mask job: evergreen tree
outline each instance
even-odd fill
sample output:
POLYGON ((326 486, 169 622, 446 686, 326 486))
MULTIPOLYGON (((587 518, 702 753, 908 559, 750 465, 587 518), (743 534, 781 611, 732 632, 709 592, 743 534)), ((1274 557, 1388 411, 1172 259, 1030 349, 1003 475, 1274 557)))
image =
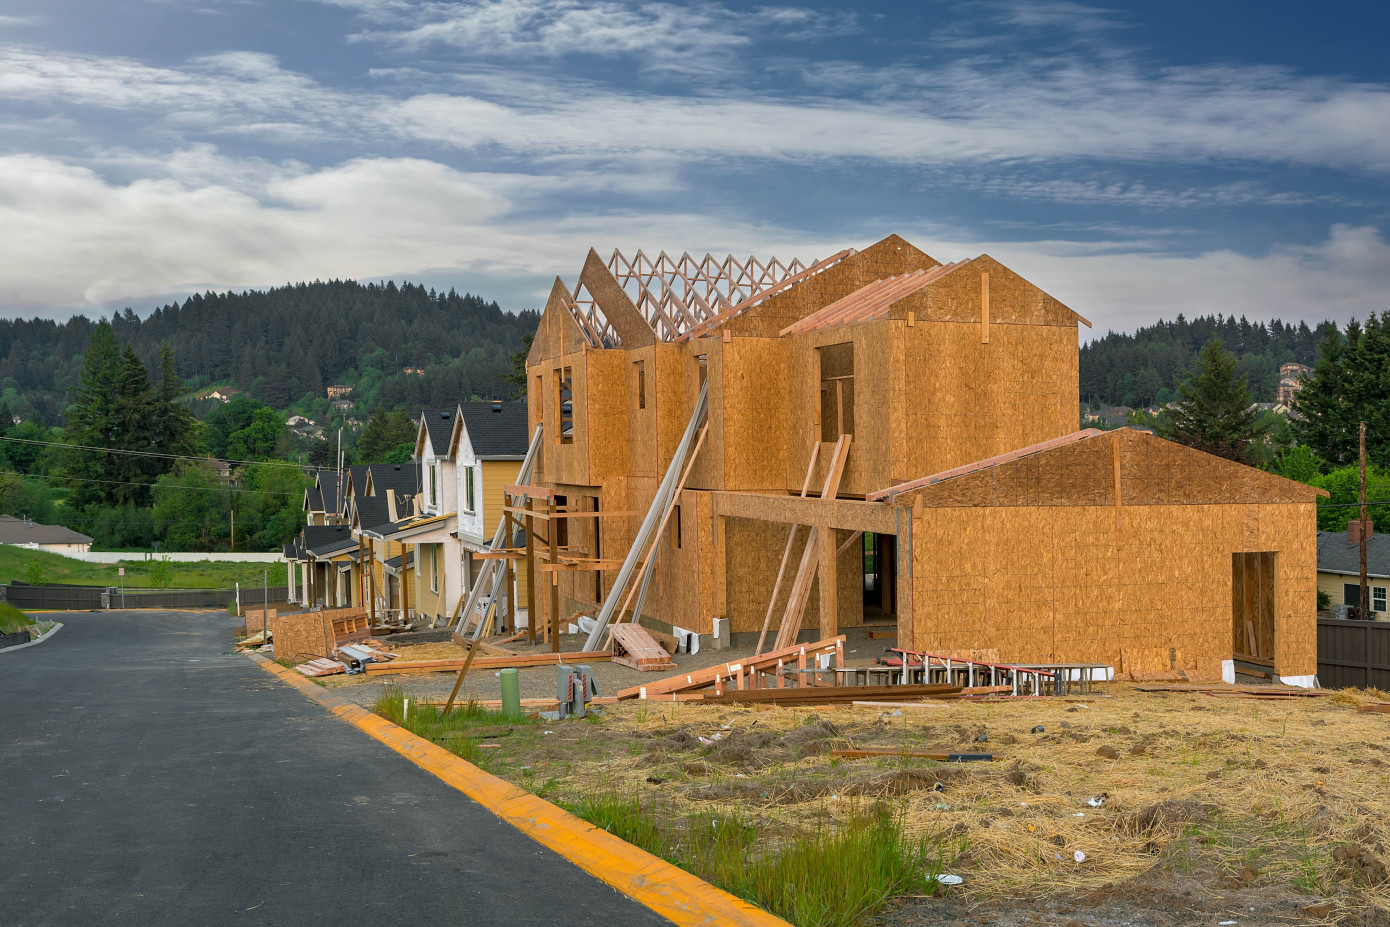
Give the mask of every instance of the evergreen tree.
POLYGON ((187 456, 196 453, 198 422, 190 410, 180 401, 183 393, 183 384, 177 372, 174 351, 167 341, 160 345, 160 382, 158 392, 156 435, 160 450, 164 453, 187 456))
POLYGON ((1295 398, 1295 407, 1303 419, 1295 425, 1299 439, 1324 459, 1335 465, 1351 465, 1359 461, 1359 422, 1366 421, 1368 455, 1381 461, 1390 457, 1390 312, 1369 315, 1364 326, 1354 320, 1347 326, 1345 337, 1330 333, 1322 342, 1320 359, 1311 378, 1295 398))
POLYGON ((358 440, 358 458, 361 463, 404 462, 413 456, 418 425, 418 421, 402 411, 396 410, 389 412, 375 412, 369 419, 358 440))
POLYGON ((1179 397, 1175 408, 1167 410, 1159 419, 1157 430, 1162 437, 1239 462, 1247 462, 1251 456, 1251 446, 1256 436, 1252 403, 1247 385, 1236 373, 1236 357, 1224 348, 1221 338, 1212 338, 1203 349, 1196 366, 1188 372, 1187 380, 1179 384, 1179 397))
MULTIPOLYGON (((120 350, 110 324, 103 321, 93 330, 84 359, 80 383, 74 392, 74 400, 67 412, 68 424, 64 434, 65 443, 98 448, 116 447, 121 431, 120 397, 122 378, 120 350)), ((71 483, 70 500, 75 508, 84 508, 91 503, 108 504, 115 501, 114 485, 102 482, 113 456, 85 450, 74 449, 61 454, 60 474, 71 483)))

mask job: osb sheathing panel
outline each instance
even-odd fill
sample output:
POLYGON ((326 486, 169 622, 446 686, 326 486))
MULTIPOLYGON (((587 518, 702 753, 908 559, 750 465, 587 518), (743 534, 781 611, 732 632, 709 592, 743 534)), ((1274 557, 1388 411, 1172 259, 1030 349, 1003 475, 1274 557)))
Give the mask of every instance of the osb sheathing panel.
POLYGON ((690 386, 697 375, 693 372, 694 361, 681 346, 659 343, 653 347, 655 354, 655 372, 648 371, 648 388, 655 391, 657 405, 655 474, 658 479, 665 473, 689 422, 698 391, 690 386))
MULTIPOLYGON (((620 350, 591 350, 585 352, 587 371, 585 394, 585 436, 589 457, 589 467, 585 484, 599 484, 628 471, 628 410, 625 402, 628 390, 627 378, 627 352, 620 350)), ((576 432, 581 428, 577 418, 576 432)))
POLYGON ((656 351, 653 346, 626 352, 627 403, 628 474, 643 477, 657 477, 657 452, 658 392, 656 388, 656 351), (644 407, 639 409, 639 361, 645 386, 642 391, 645 395, 644 407))
POLYGON ((1312 536, 1313 505, 1136 506, 1126 508, 1123 543, 1116 544, 1113 514, 1102 506, 925 509, 913 529, 914 646, 919 649, 997 647, 1003 660, 1119 663, 1121 650, 1174 647, 1189 658, 1231 658, 1231 554, 1246 547, 1244 508, 1259 508, 1258 519, 1274 536, 1260 535, 1259 545, 1277 552, 1276 667, 1279 674, 1304 675, 1316 672, 1315 609, 1316 551, 1295 539, 1302 533, 1312 536), (1029 537, 1026 556, 1001 539, 1029 537))
POLYGON ((978 322, 917 322, 901 329, 904 355, 903 391, 893 403, 903 417, 905 468, 909 476, 921 476, 945 470, 1074 432, 1077 427, 1078 354, 1075 326, 991 325, 990 343, 981 343, 978 322))
POLYGON ((921 269, 926 270, 939 266, 939 262, 896 235, 892 235, 755 306, 715 331, 727 328, 735 336, 776 337, 782 329, 839 299, 849 295, 868 284, 884 278, 921 269))
POLYGON ((786 341, 766 338, 733 338, 722 346, 720 380, 721 433, 723 456, 723 487, 731 490, 752 491, 780 490, 787 487, 789 406, 787 380, 790 367, 786 341))
POLYGON ((655 343, 657 339, 652 328, 619 284, 595 250, 590 249, 578 281, 589 293, 619 338, 623 348, 628 349, 644 347, 655 343))
MULTIPOLYGON (((724 518, 726 612, 732 633, 761 631, 790 526, 741 518, 724 518)), ((837 558, 838 627, 858 627, 863 625, 863 557, 860 545, 853 544, 837 558)), ((786 601, 805 547, 808 530, 804 526, 798 530, 773 615, 769 633, 774 636, 786 606, 786 601)), ((802 629, 819 627, 820 582, 818 578, 813 584, 803 616, 802 629)), ((834 530, 837 551, 852 534, 846 530, 834 530)))
POLYGON ((686 486, 693 489, 711 490, 722 488, 725 467, 724 456, 718 451, 723 445, 725 421, 723 402, 723 344, 719 338, 699 338, 683 346, 686 353, 685 395, 690 397, 681 426, 682 435, 698 396, 700 365, 697 358, 703 355, 706 360, 705 367, 708 384, 707 423, 710 428, 704 445, 690 472, 686 486))
POLYGON ((675 512, 662 537, 656 574, 643 609, 644 616, 699 633, 711 633, 716 596, 713 586, 715 569, 711 514, 711 493, 686 489, 680 495, 679 518, 680 547, 676 546, 677 533, 675 512))
POLYGON ((586 351, 582 350, 553 358, 544 365, 529 371, 531 388, 535 388, 535 376, 538 371, 542 379, 542 404, 546 432, 539 478, 545 482, 589 485, 589 440, 586 426, 588 415, 586 396, 586 385, 588 376, 586 351), (571 405, 573 418, 572 443, 558 442, 560 417, 557 382, 558 372, 567 366, 571 369, 571 405))
POLYGON ((278 614, 270 618, 270 626, 276 658, 290 660, 297 663, 320 657, 331 656, 332 645, 323 612, 304 612, 302 613, 278 614))
MULTIPOLYGON (((853 437, 839 491, 843 495, 863 495, 890 484, 893 403, 891 361, 895 333, 889 322, 871 322, 824 331, 818 331, 783 339, 788 360, 789 388, 786 403, 789 434, 784 488, 798 492, 804 479, 812 445, 822 437, 820 418, 820 370, 818 349, 847 342, 853 345, 853 416, 844 426, 853 437)), ((812 490, 822 485, 833 456, 834 441, 821 442, 812 490)))
POLYGON ((995 324, 1046 325, 1068 327, 1075 333, 1079 318, 1072 310, 988 255, 983 255, 961 265, 914 293, 897 302, 892 311, 892 318, 905 320, 907 311, 912 311, 918 320, 980 322, 982 303, 982 274, 989 274, 989 335, 992 343, 995 324))
POLYGON ((911 505, 919 495, 926 506, 1114 505, 1114 446, 1119 445, 1122 506, 1134 505, 1311 502, 1318 496, 1311 487, 1127 428, 1102 434, 952 478, 896 497, 898 505, 911 505))
POLYGON ((528 367, 533 366, 557 357, 566 350, 576 350, 583 342, 583 336, 568 307, 572 302, 572 295, 558 276, 554 282, 531 345, 526 362, 528 367))

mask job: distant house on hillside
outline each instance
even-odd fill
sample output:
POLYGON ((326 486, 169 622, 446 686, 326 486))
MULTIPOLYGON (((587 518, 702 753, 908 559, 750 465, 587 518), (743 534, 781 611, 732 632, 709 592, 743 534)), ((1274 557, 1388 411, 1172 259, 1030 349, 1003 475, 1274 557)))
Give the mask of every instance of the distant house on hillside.
POLYGON ((312 420, 304 416, 298 415, 292 415, 286 420, 286 425, 291 428, 295 428, 305 426, 311 426, 315 424, 312 420))
POLYGON ((425 372, 423 368, 417 367, 404 367, 401 372, 406 375, 420 376, 424 376, 425 372))
POLYGON ((354 409, 354 404, 350 399, 341 398, 332 400, 330 406, 334 411, 341 412, 346 412, 354 409))
POLYGON ((1276 400, 1285 405, 1291 405, 1296 395, 1302 388, 1307 378, 1312 376, 1313 368, 1303 364, 1290 362, 1281 365, 1279 369, 1279 381, 1276 391, 1276 400))
POLYGON ((214 388, 198 398, 209 399, 213 399, 224 403, 240 393, 241 391, 231 387, 214 388))
POLYGON ((331 385, 326 387, 326 395, 329 400, 340 399, 351 394, 353 390, 353 386, 349 385, 331 385))
POLYGON ((1084 411, 1082 417, 1083 424, 1106 429, 1118 428, 1126 424, 1128 417, 1134 410, 1127 406, 1103 406, 1097 409, 1084 411))
POLYGON ((92 538, 61 526, 44 525, 7 515, 0 515, 0 543, 72 556, 84 554, 90 550, 92 538))

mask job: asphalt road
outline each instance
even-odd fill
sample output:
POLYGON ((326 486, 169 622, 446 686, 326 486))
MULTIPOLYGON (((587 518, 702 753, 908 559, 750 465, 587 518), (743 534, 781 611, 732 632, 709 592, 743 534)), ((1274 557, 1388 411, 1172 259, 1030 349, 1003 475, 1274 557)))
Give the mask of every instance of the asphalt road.
POLYGON ((404 925, 647 925, 667 922, 521 834, 476 804, 240 656, 230 653, 230 618, 208 612, 132 612, 58 614, 65 626, 51 641, 0 657, 0 923, 10 927, 41 925, 335 925, 353 923, 404 925))

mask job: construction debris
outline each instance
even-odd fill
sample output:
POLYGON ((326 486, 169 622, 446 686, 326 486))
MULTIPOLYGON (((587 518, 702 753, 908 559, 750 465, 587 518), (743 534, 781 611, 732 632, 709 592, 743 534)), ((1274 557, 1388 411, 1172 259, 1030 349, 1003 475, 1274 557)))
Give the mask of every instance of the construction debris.
POLYGON ((627 623, 612 626, 612 662, 646 672, 657 671, 676 668, 676 664, 671 660, 670 656, 645 628, 636 624, 627 623))
MULTIPOLYGON (((611 652, 586 652, 554 653, 539 652, 531 654, 521 654, 509 656, 479 657, 471 662, 472 667, 478 669, 524 668, 538 666, 607 661, 611 659, 611 652)), ((468 659, 464 658, 412 661, 400 661, 384 665, 369 664, 366 669, 369 674, 402 674, 459 671, 468 659)))

